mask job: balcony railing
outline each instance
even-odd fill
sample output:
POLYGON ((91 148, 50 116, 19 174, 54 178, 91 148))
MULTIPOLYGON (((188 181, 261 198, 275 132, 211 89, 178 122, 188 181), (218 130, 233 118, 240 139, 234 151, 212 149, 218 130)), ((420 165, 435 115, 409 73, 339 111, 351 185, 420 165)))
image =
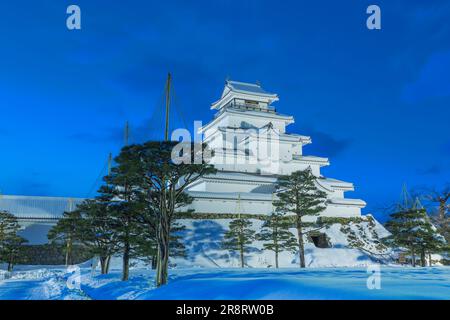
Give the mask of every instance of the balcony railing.
POLYGON ((257 105, 242 103, 231 102, 223 107, 215 116, 216 117, 217 117, 222 114, 225 110, 230 109, 241 110, 250 111, 254 111, 270 113, 276 113, 276 109, 274 107, 270 107, 270 106, 262 108, 257 105))

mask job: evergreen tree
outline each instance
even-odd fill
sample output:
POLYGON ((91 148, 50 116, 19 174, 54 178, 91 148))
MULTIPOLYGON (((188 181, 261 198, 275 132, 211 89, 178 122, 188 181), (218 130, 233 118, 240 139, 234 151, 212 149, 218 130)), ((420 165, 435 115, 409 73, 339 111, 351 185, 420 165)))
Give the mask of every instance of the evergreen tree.
POLYGON ((214 168, 206 163, 208 158, 204 156, 210 154, 205 144, 197 144, 173 142, 155 142, 151 141, 140 145, 136 146, 138 159, 136 163, 140 164, 142 178, 140 190, 145 190, 146 196, 146 205, 144 210, 149 210, 145 214, 151 228, 156 228, 157 258, 156 285, 160 286, 167 283, 170 250, 174 239, 172 231, 175 222, 175 212, 189 204, 194 200, 184 190, 204 175, 216 172, 214 168))
POLYGON ((28 241, 17 234, 20 229, 20 227, 16 217, 13 215, 5 211, 0 211, 0 261, 6 262, 8 265, 7 271, 11 272, 16 261, 19 256, 21 246, 28 241))
POLYGON ((390 220, 386 223, 386 227, 391 233, 391 235, 385 239, 385 243, 402 248, 406 248, 411 254, 411 263, 414 268, 416 265, 416 255, 420 254, 421 265, 425 267, 425 258, 426 252, 438 250, 438 248, 445 244, 445 240, 436 232, 436 228, 430 223, 425 209, 413 208, 390 214, 390 220))
POLYGON ((294 213, 296 217, 296 225, 298 236, 298 244, 300 263, 300 268, 305 268, 304 237, 308 232, 304 229, 309 225, 302 220, 307 216, 316 216, 325 209, 326 193, 318 189, 316 185, 317 178, 313 174, 311 168, 294 172, 290 175, 281 176, 278 178, 276 194, 279 198, 273 202, 277 212, 283 214, 294 213))
POLYGON ((65 245, 65 265, 67 266, 73 264, 73 245, 79 240, 80 236, 80 226, 82 225, 81 216, 80 212, 76 210, 69 212, 64 212, 64 213, 61 219, 59 219, 56 225, 52 227, 48 233, 48 239, 53 243, 57 243, 65 245))
MULTIPOLYGON (((450 217, 447 213, 443 218, 440 216, 434 216, 434 214, 431 218, 432 223, 436 226, 437 230, 436 230, 438 234, 442 235, 445 240, 446 244, 440 246, 433 251, 436 252, 443 252, 448 254, 450 251, 450 217)), ((430 260, 431 262, 431 257, 430 260)))
POLYGON ((279 266, 279 253, 283 251, 295 251, 297 245, 297 241, 293 235, 289 230, 290 224, 284 217, 281 213, 273 212, 263 224, 261 232, 257 235, 257 239, 264 241, 263 247, 268 250, 273 251, 275 255, 275 267, 278 268, 279 266))
POLYGON ((110 218, 114 221, 114 229, 116 238, 121 247, 123 267, 122 278, 123 281, 128 280, 130 260, 139 241, 140 231, 136 218, 144 208, 143 197, 143 189, 138 187, 141 183, 143 177, 142 174, 137 145, 123 147, 118 157, 114 158, 115 164, 110 174, 104 178, 109 188, 105 189, 103 195, 110 201, 109 205, 111 214, 110 218))
POLYGON ((419 248, 421 265, 422 267, 426 267, 426 256, 428 253, 430 267, 432 263, 431 258, 431 254, 433 253, 442 251, 446 246, 446 242, 444 237, 440 234, 439 234, 437 229, 431 222, 431 221, 427 215, 426 210, 422 209, 422 222, 420 226, 415 230, 417 238, 416 242, 419 248))
POLYGON ((238 218, 230 222, 229 229, 224 235, 224 240, 223 245, 226 249, 240 252, 240 257, 241 267, 244 268, 245 264, 245 260, 244 256, 247 251, 248 253, 249 246, 255 239, 255 231, 251 229, 252 222, 247 219, 238 218))
MULTIPOLYGON (((100 261, 102 274, 107 274, 109 270, 109 265, 112 255, 118 252, 119 247, 115 229, 116 229, 115 221, 111 217, 112 215, 108 200, 106 202, 102 195, 93 200, 87 200, 80 204, 77 209, 81 216, 80 222, 78 226, 78 232, 80 240, 94 256, 98 256, 100 261)), ((99 190, 101 191, 108 187, 104 186, 99 190)))

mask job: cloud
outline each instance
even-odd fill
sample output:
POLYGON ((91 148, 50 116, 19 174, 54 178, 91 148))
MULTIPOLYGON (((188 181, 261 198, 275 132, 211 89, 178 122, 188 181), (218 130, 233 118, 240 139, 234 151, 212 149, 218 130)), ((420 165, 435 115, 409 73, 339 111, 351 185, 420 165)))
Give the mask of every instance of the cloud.
POLYGON ((431 98, 440 98, 450 96, 450 51, 433 53, 428 59, 420 71, 418 77, 415 81, 408 84, 404 87, 402 94, 402 100, 411 103, 417 102, 431 98))
POLYGON ((440 174, 443 170, 443 168, 441 166, 437 165, 433 165, 429 167, 424 169, 419 169, 418 172, 419 174, 424 175, 435 175, 440 174))
POLYGON ((84 143, 90 143, 95 144, 108 142, 106 143, 121 143, 124 139, 123 128, 113 128, 108 130, 105 130, 106 134, 87 132, 81 132, 72 134, 67 137, 69 140, 78 141, 84 143))
POLYGON ((332 135, 307 126, 300 129, 296 128, 292 128, 290 132, 296 133, 300 132, 306 135, 311 136, 313 143, 307 147, 308 154, 333 158, 339 155, 347 149, 348 149, 352 142, 350 139, 337 139, 332 135))

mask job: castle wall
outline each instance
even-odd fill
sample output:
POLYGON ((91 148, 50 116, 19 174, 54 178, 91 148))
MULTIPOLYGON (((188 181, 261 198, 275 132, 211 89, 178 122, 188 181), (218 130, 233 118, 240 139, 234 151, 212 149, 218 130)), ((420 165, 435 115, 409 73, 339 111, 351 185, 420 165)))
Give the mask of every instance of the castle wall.
MULTIPOLYGON (((239 214, 237 213, 247 214, 270 215, 273 211, 272 200, 252 200, 240 199, 239 201, 236 199, 212 199, 198 198, 198 196, 190 206, 189 204, 189 209, 194 209, 196 213, 239 214)), ((329 204, 324 211, 320 213, 320 216, 333 217, 361 217, 361 209, 356 206, 345 206, 329 204)), ((184 208, 185 211, 188 208, 184 208)))

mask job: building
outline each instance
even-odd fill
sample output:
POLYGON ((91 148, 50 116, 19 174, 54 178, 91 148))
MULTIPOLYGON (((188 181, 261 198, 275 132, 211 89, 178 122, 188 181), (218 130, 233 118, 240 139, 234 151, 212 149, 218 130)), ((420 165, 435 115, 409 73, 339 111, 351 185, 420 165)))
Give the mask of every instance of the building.
MULTIPOLYGON (((344 193, 355 190, 352 183, 321 176, 321 168, 330 164, 328 158, 304 155, 303 148, 312 142, 310 137, 297 134, 286 134, 286 127, 294 122, 294 117, 278 113, 272 104, 279 100, 276 94, 266 92, 259 84, 244 83, 235 81, 227 81, 220 99, 212 104, 211 109, 216 111, 213 120, 200 129, 205 141, 215 152, 210 162, 219 170, 216 174, 203 177, 191 185, 186 191, 195 199, 187 209, 194 209, 196 213, 261 214, 269 214, 273 211, 274 188, 278 176, 309 168, 318 177, 317 186, 328 194, 328 201, 326 209, 321 215, 333 217, 359 217, 366 204, 363 200, 346 198, 344 193)), ((0 210, 5 210, 15 215, 23 228, 21 234, 33 244, 46 243, 48 231, 66 211, 71 211, 85 199, 73 198, 2 195, 0 199, 0 210)))
POLYGON ((187 191, 195 199, 189 208, 201 213, 225 213, 270 214, 273 209, 272 205, 274 186, 279 175, 286 175, 299 170, 311 169, 314 175, 318 177, 317 186, 328 194, 328 201, 326 209, 321 215, 333 217, 359 217, 366 204, 363 200, 346 198, 344 193, 355 190, 352 183, 324 177, 321 173, 321 168, 330 164, 327 158, 305 155, 302 148, 313 142, 309 136, 286 133, 286 127, 294 122, 294 117, 279 113, 272 104, 280 99, 277 95, 266 91, 258 84, 246 83, 227 80, 221 98, 211 105, 211 109, 216 111, 213 120, 200 129, 205 141, 214 152, 210 162, 218 169, 217 174, 204 177, 191 185, 187 191))
POLYGON ((27 196, 5 195, 0 195, 0 211, 6 211, 16 216, 22 228, 20 235, 27 239, 30 244, 41 244, 48 243, 47 234, 51 227, 56 224, 59 219, 63 216, 64 212, 68 212, 73 210, 85 199, 75 198, 51 197, 27 196))

